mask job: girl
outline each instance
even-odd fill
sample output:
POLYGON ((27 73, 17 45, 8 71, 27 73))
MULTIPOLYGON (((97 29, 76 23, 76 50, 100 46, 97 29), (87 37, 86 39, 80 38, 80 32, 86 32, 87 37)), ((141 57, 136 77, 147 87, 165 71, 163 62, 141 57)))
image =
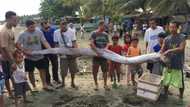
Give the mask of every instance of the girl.
MULTIPOLYGON (((113 80, 114 84, 113 82, 113 87, 117 87, 116 78, 116 74, 117 76, 118 84, 120 81, 121 69, 120 68, 121 64, 116 62, 110 61, 109 64, 109 68, 111 79, 111 83, 113 80)), ((118 35, 114 35, 112 38, 113 44, 108 46, 108 49, 120 55, 122 54, 122 45, 121 47, 118 43, 119 39, 119 36, 118 35)))
POLYGON ((129 46, 130 46, 131 39, 131 35, 127 32, 126 33, 124 36, 124 40, 123 53, 125 56, 127 55, 129 46))
MULTIPOLYGON (((130 47, 131 37, 131 36, 127 31, 124 37, 124 40, 123 53, 126 57, 127 56, 128 50, 128 48, 130 47)), ((127 85, 129 83, 130 79, 130 74, 131 73, 127 72, 127 85)))

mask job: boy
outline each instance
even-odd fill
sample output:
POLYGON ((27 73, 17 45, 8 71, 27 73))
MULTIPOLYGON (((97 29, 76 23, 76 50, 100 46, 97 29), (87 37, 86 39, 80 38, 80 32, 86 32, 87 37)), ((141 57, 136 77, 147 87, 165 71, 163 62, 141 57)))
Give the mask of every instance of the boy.
POLYGON ((14 82, 15 94, 15 103, 16 107, 18 106, 18 97, 21 95, 23 97, 24 101, 24 103, 31 103, 31 101, 26 100, 26 91, 30 90, 30 88, 27 81, 27 76, 26 74, 24 65, 23 60, 24 60, 23 55, 20 51, 16 50, 14 54, 13 55, 13 56, 15 60, 15 64, 12 66, 13 74, 12 74, 14 82))
MULTIPOLYGON (((113 87, 117 87, 116 80, 116 74, 117 76, 118 84, 120 82, 120 78, 121 70, 120 68, 121 64, 116 62, 110 61, 109 62, 109 69, 112 83, 114 80, 113 87)), ((120 55, 122 54, 122 45, 121 47, 118 43, 119 37, 118 35, 115 35, 112 37, 113 45, 109 45, 108 48, 110 50, 120 55)))
POLYGON ((101 54, 97 52, 96 48, 105 49, 107 48, 109 41, 108 35, 105 31, 104 21, 100 21, 99 24, 98 29, 92 33, 90 40, 91 40, 90 46, 92 49, 93 50, 97 53, 97 56, 95 57, 93 57, 92 65, 93 67, 92 66, 93 71, 93 75, 95 84, 96 88, 95 86, 95 91, 99 90, 98 89, 98 84, 97 79, 99 67, 101 66, 101 67, 103 74, 104 82, 104 86, 105 90, 110 90, 108 86, 107 85, 107 76, 108 66, 107 59, 101 57, 100 58, 101 54))
MULTIPOLYGON (((156 51, 156 53, 160 52, 161 48, 163 44, 163 42, 166 36, 167 36, 166 33, 159 33, 158 35, 159 39, 159 43, 153 47, 155 53, 156 51)), ((152 72, 153 74, 162 75, 163 67, 161 64, 161 62, 156 62, 153 64, 153 68, 152 72)))
MULTIPOLYGON (((139 39, 137 38, 132 38, 131 41, 131 45, 128 50, 128 56, 131 57, 137 56, 141 55, 141 51, 139 47, 138 48, 139 39)), ((138 77, 142 77, 141 76, 143 72, 142 68, 140 64, 132 64, 134 65, 130 65, 128 66, 129 70, 130 74, 131 72, 131 78, 133 86, 137 85, 136 84, 135 78, 135 74, 138 73, 138 77)))

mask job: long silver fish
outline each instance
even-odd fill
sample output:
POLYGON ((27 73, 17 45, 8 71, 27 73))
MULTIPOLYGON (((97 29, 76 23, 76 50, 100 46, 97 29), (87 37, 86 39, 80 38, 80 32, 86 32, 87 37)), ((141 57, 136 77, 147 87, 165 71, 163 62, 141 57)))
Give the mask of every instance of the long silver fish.
MULTIPOLYGON (((128 57, 122 56, 111 51, 106 49, 98 49, 96 50, 100 53, 101 57, 103 57, 109 60, 111 60, 119 63, 128 64, 133 64, 142 63, 150 61, 157 61, 159 60, 161 55, 158 53, 145 54, 143 55, 132 57, 128 57)), ((46 49, 38 51, 33 51, 32 53, 33 55, 42 54, 61 54, 68 55, 85 56, 89 56, 94 57, 92 56, 97 56, 97 54, 90 48, 66 48, 62 47, 64 48, 56 48, 46 49)))

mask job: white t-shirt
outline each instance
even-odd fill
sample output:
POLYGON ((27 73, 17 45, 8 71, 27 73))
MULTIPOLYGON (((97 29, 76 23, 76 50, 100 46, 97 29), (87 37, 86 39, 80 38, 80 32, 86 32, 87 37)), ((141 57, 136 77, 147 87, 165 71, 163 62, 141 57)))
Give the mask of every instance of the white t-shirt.
POLYGON ((74 28, 70 28, 70 27, 67 29, 73 32, 73 35, 77 36, 76 35, 76 29, 74 28))
POLYGON ((155 45, 157 45, 159 43, 158 38, 158 34, 162 32, 165 32, 161 26, 157 26, 156 29, 148 28, 145 33, 144 40, 146 42, 148 42, 147 53, 153 53, 154 51, 154 49, 153 49, 155 45))
POLYGON ((80 32, 84 32, 85 30, 84 29, 84 25, 81 25, 80 28, 80 32))
POLYGON ((67 32, 62 32, 62 34, 61 36, 61 34, 60 29, 59 29, 55 31, 54 34, 54 42, 58 43, 59 47, 69 47, 73 47, 73 46, 72 42, 75 41, 76 41, 76 37, 74 33, 73 35, 73 32, 70 30, 65 31, 67 32), (64 37, 65 40, 65 44, 64 41, 62 35, 65 36, 64 37), (66 46, 65 45, 66 42, 66 46))
POLYGON ((114 30, 112 30, 116 32, 117 30, 117 25, 115 24, 113 27, 114 30))
POLYGON ((24 64, 23 62, 22 64, 18 65, 16 65, 17 69, 16 67, 16 71, 13 72, 13 78, 15 83, 20 83, 28 81, 25 79, 26 75, 24 64))

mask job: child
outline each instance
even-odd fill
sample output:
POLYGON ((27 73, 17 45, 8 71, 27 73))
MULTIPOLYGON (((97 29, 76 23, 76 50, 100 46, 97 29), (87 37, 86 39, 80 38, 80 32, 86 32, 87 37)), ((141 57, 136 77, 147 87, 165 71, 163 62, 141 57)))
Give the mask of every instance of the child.
POLYGON ((4 104, 3 91, 5 83, 5 78, 2 67, 1 60, 1 54, 0 57, 0 107, 4 107, 4 104))
POLYGON ((27 81, 27 77, 25 71, 23 60, 23 55, 20 51, 16 50, 13 55, 13 56, 15 60, 15 65, 12 66, 13 74, 12 74, 14 82, 15 94, 15 101, 16 107, 18 106, 18 97, 21 96, 23 97, 24 101, 24 103, 31 103, 31 101, 26 100, 26 91, 30 90, 30 88, 27 81))
POLYGON ((164 40, 167 35, 165 34, 167 33, 162 33, 164 32, 158 34, 159 39, 159 43, 153 47, 154 51, 155 52, 159 52, 160 51, 164 40))
MULTIPOLYGON (((131 37, 131 36, 127 31, 124 37, 124 40, 123 53, 126 57, 127 56, 128 50, 128 48, 130 47, 131 37)), ((127 83, 128 84, 130 80, 130 74, 128 71, 128 74, 126 75, 129 75, 129 76, 127 76, 127 83)))
POLYGON ((129 46, 130 46, 131 39, 131 35, 127 32, 124 37, 124 41, 123 52, 125 56, 127 55, 129 46))
MULTIPOLYGON (((114 82, 113 85, 113 87, 117 87, 116 78, 116 74, 117 76, 117 80, 119 84, 120 80, 120 76, 121 70, 120 68, 121 64, 116 62, 110 61, 109 64, 109 69, 111 77, 111 81, 114 82)), ((108 46, 108 49, 120 55, 122 54, 122 45, 121 47, 118 43, 119 37, 118 35, 114 35, 112 38, 113 44, 108 46)))
MULTIPOLYGON (((160 52, 161 48, 163 44, 163 42, 165 38, 167 35, 166 33, 159 33, 158 38, 159 36, 159 43, 153 47, 155 53, 156 51, 157 53, 160 52)), ((158 62, 157 62, 153 64, 153 68, 152 72, 153 74, 162 75, 163 67, 160 61, 158 62)))
MULTIPOLYGON (((138 77, 140 77, 141 76, 143 72, 142 68, 140 64, 132 64, 134 65, 129 65, 128 67, 129 71, 127 72, 129 72, 127 76, 128 76, 129 78, 131 73, 131 78, 133 86, 137 85, 136 84, 135 78, 135 74, 138 73, 138 77)), ((131 44, 128 50, 128 56, 131 57, 137 56, 141 55, 141 51, 139 47, 138 46, 139 39, 137 38, 132 38, 131 40, 131 44)))

